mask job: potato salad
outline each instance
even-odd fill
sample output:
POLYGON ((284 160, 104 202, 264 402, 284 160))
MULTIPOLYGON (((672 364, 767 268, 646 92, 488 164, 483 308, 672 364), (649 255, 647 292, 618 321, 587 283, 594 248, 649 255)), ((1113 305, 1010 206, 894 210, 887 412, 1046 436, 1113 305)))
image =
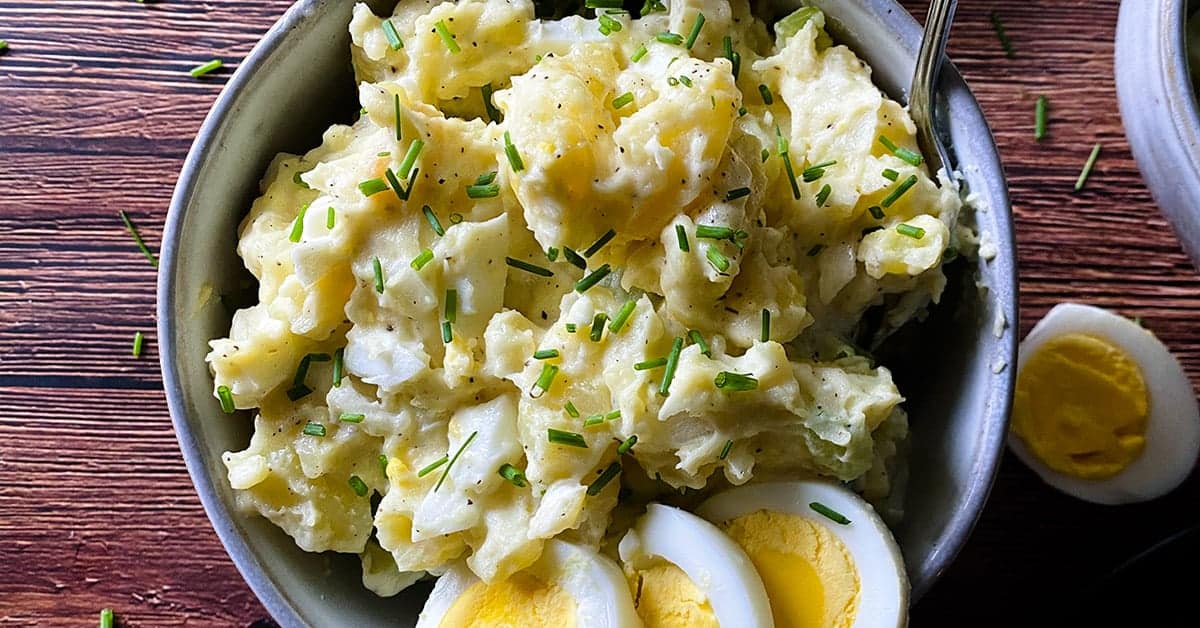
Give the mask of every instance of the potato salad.
POLYGON ((391 596, 421 578, 458 569, 489 583, 536 564, 553 542, 608 551, 648 500, 686 503, 738 484, 810 478, 847 482, 870 501, 896 491, 908 426, 894 378, 864 350, 938 299, 946 282, 941 266, 958 248, 960 198, 954 179, 926 171, 907 112, 872 84, 870 68, 849 49, 830 41, 821 12, 805 8, 771 25, 753 15, 746 0, 673 0, 626 12, 619 2, 590 1, 573 16, 549 16, 531 0, 404 1, 387 17, 358 4, 349 27, 361 112, 354 124, 329 127, 316 149, 276 156, 240 229, 238 252, 258 282, 257 303, 235 313, 228 336, 210 342, 214 392, 225 410, 254 409, 254 433, 246 449, 223 456, 240 504, 284 529, 303 550, 360 554, 366 587, 391 596))

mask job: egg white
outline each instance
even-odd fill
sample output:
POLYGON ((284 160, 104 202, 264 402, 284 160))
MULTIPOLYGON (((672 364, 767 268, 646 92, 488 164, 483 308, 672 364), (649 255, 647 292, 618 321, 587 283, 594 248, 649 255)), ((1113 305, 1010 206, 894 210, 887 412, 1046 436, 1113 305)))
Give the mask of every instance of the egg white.
MULTIPOLYGON (((575 624, 582 627, 615 628, 640 625, 626 581, 618 566, 610 559, 587 547, 557 540, 549 540, 546 544, 542 555, 528 570, 542 580, 552 582, 562 588, 575 602, 576 616, 575 624)), ((438 628, 458 598, 479 580, 464 563, 458 563, 438 579, 419 617, 416 628, 438 628)))
POLYGON ((824 526, 840 540, 852 557, 859 579, 859 594, 852 628, 899 628, 907 625, 907 612, 909 600, 909 584, 901 553, 889 529, 870 505, 853 492, 834 484, 820 481, 800 481, 750 484, 725 491, 707 500, 695 512, 715 525, 761 510, 785 513, 810 519, 824 526), (818 502, 845 516, 851 523, 843 525, 838 524, 815 512, 808 504, 818 502))
POLYGON ((1144 450, 1130 465, 1113 477, 1099 480, 1075 478, 1051 469, 1039 460, 1018 436, 1010 433, 1008 444, 1014 454, 1051 486, 1085 501, 1110 505, 1147 501, 1168 493, 1185 480, 1195 466, 1200 450, 1200 411, 1191 384, 1178 361, 1152 333, 1127 318, 1097 307, 1073 303, 1062 303, 1054 307, 1034 327, 1019 346, 1018 377, 1028 357, 1047 341, 1066 334, 1078 333, 1098 336, 1115 345, 1131 357, 1141 370, 1149 398, 1149 413, 1144 450))
POLYGON ((749 558, 735 542, 708 521, 680 509, 660 504, 649 504, 646 512, 620 542, 619 553, 622 561, 636 565, 653 557, 661 558, 678 566, 707 598, 720 625, 753 628, 772 628, 774 624, 769 601, 762 581, 749 558))

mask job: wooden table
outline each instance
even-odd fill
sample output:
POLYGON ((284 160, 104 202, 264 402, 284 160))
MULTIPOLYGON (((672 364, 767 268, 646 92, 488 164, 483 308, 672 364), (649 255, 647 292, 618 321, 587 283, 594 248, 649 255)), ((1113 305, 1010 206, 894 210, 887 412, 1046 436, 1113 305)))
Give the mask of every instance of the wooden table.
MULTIPOLYGON (((288 0, 164 0, 150 5, 123 0, 0 0, 0 37, 11 44, 0 60, 0 625, 88 625, 108 605, 127 626, 246 625, 267 617, 214 536, 186 475, 165 405, 154 336, 155 273, 133 246, 116 213, 127 210, 152 245, 157 243, 177 172, 201 121, 228 74, 195 81, 186 70, 215 56, 236 64, 286 7, 288 0), (149 337, 141 359, 130 357, 130 340, 139 329, 149 337)), ((1200 381, 1200 280, 1153 204, 1128 150, 1115 101, 1112 60, 1117 1, 1034 0, 1020 3, 962 0, 950 52, 985 107, 1005 159, 1018 225, 1024 331, 1058 300, 1079 300, 1141 317, 1180 357, 1194 381, 1200 381), (1041 93, 1051 97, 1050 135, 1038 144, 1032 134, 1034 99, 1041 93), (1092 144, 1105 146, 1088 188, 1076 196, 1069 192, 1092 144), (999 10, 1017 53, 1006 59, 988 22, 990 11, 999 10)), ((1173 495, 1149 504, 1117 508, 1089 506, 1049 490, 1012 457, 1006 457, 990 503, 968 547, 938 586, 914 611, 913 626, 999 624, 1034 605, 1086 586, 1119 562, 1168 533, 1196 522, 1200 483, 1195 478, 1173 495)), ((924 1, 905 2, 923 17, 924 1)))

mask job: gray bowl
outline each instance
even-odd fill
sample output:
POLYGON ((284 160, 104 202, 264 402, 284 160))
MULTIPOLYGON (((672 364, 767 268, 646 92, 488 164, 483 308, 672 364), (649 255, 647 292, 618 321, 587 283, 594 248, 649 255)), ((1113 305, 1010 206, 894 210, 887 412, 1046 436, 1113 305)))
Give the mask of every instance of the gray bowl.
MULTIPOLYGON (((203 506, 235 564, 270 613, 284 626, 372 626, 413 624, 428 590, 417 585, 391 599, 381 600, 362 588, 356 557, 301 552, 288 536, 261 517, 236 510, 220 453, 245 448, 253 425, 248 412, 226 417, 211 394, 212 381, 204 358, 208 340, 226 335, 232 310, 254 285, 235 253, 237 227, 258 190, 258 181, 270 159, 279 151, 303 152, 318 143, 322 131, 334 122, 349 122, 357 108, 349 58, 348 24, 352 3, 342 0, 301 0, 282 17, 239 67, 205 121, 182 170, 167 219, 158 288, 159 337, 166 394, 180 446, 203 506)), ((1013 383, 1013 364, 1017 340, 1011 325, 996 331, 996 320, 1017 321, 1015 255, 1010 207, 998 154, 982 112, 956 70, 947 67, 941 85, 946 124, 943 133, 979 207, 978 224, 1000 251, 994 261, 978 266, 979 279, 990 288, 980 295, 975 289, 975 270, 960 262, 961 277, 948 289, 942 305, 924 324, 904 332, 895 347, 919 341, 919 347, 883 359, 894 371, 907 397, 913 432, 911 474, 904 522, 894 530, 906 560, 915 599, 928 590, 963 545, 987 498, 1002 449, 1013 383)), ((816 3, 826 10, 833 36, 850 45, 875 68, 875 81, 887 92, 903 99, 920 37, 918 23, 893 0, 827 0, 816 3)), ((380 13, 395 0, 371 2, 380 13)))

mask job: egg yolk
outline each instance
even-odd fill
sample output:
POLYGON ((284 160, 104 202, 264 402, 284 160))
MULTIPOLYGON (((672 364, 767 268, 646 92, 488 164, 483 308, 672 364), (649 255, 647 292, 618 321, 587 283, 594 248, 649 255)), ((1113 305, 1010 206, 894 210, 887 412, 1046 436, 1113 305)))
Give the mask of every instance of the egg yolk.
POLYGON ((1142 373, 1134 360, 1122 350, 1099 337, 1083 334, 1069 334, 1047 341, 1028 357, 1018 376, 1012 419, 1012 430, 1045 465, 1056 471, 1082 479, 1105 479, 1120 473, 1143 452, 1148 421, 1148 393, 1142 373))
POLYGON ((658 561, 643 569, 626 569, 626 575, 635 603, 636 611, 646 628, 719 628, 719 623, 705 595, 686 574, 683 570, 674 564, 666 561, 658 561))
POLYGON ((800 516, 760 509, 725 523, 722 528, 748 555, 761 577, 772 606, 775 628, 848 628, 854 623, 860 588, 860 582, 855 564, 844 544, 822 523, 800 516))
POLYGON ((462 593, 439 623, 440 628, 484 627, 525 628, 532 626, 554 626, 558 628, 575 628, 575 600, 560 587, 553 583, 545 582, 531 575, 518 573, 502 581, 489 584, 477 582, 462 593))

